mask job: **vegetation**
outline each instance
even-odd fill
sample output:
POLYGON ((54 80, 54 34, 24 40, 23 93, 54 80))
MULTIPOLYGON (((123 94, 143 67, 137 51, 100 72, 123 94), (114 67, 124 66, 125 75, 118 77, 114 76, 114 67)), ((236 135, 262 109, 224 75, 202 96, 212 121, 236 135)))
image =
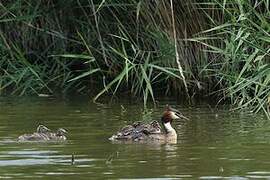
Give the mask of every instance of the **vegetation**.
POLYGON ((183 95, 189 99, 205 96, 214 96, 222 100, 230 100, 233 105, 238 108, 248 108, 256 112, 263 111, 270 119, 270 67, 269 63, 270 39, 270 19, 269 0, 256 1, 232 0, 209 0, 203 1, 197 0, 179 1, 148 1, 132 0, 128 1, 110 0, 106 1, 82 0, 72 1, 17 0, 0 2, 1 23, 0 36, 0 76, 0 93, 20 95, 74 91, 85 93, 95 93, 94 101, 105 94, 114 94, 126 91, 137 97, 142 97, 144 103, 150 100, 154 103, 156 96, 160 93, 170 95, 183 95))

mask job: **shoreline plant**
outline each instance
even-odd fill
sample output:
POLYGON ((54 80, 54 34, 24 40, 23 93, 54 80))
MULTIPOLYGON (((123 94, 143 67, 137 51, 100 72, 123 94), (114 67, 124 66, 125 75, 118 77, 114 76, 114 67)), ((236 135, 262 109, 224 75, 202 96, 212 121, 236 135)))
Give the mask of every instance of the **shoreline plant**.
POLYGON ((169 96, 187 96, 186 101, 202 97, 216 97, 231 104, 237 109, 250 109, 255 113, 264 112, 270 120, 270 62, 269 58, 270 48, 270 20, 269 0, 255 1, 209 0, 205 1, 197 0, 180 1, 174 0, 149 1, 135 0, 126 1, 112 0, 104 0, 100 1, 88 0, 45 1, 16 0, 0 2, 0 68, 0 94, 26 95, 31 94, 47 94, 73 92, 90 94, 96 92, 92 100, 98 100, 101 96, 106 94, 113 95, 128 91, 133 95, 141 98, 145 105, 150 101, 155 102, 157 94, 165 94, 169 96))

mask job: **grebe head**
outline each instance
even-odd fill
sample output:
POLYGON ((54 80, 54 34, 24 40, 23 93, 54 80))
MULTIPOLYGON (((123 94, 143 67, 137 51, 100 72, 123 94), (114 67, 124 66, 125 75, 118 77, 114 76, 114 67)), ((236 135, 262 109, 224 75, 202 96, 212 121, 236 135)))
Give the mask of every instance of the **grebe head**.
POLYGON ((63 128, 59 128, 56 133, 57 136, 63 136, 68 133, 67 130, 66 130, 63 128))
POLYGON ((50 129, 43 125, 39 125, 37 128, 37 133, 46 133, 52 130, 50 130, 50 129))
POLYGON ((172 121, 176 119, 187 119, 187 120, 189 119, 184 116, 177 110, 172 108, 168 105, 166 105, 165 111, 164 111, 161 119, 162 123, 165 127, 166 132, 167 132, 175 131, 171 126, 172 121))

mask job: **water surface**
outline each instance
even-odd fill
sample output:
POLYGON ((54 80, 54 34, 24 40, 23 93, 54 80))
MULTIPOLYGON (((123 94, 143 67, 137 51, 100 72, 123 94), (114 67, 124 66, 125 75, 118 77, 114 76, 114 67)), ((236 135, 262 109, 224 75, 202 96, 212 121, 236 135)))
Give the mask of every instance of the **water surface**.
POLYGON ((190 108, 175 101, 167 100, 161 100, 157 108, 144 110, 141 104, 132 103, 127 101, 107 104, 93 104, 86 99, 68 100, 53 98, 0 98, 0 178, 17 178, 34 179, 41 178, 72 179, 76 178, 85 179, 197 179, 222 179, 227 178, 231 179, 270 178, 270 124, 264 117, 259 115, 255 116, 249 113, 230 112, 225 106, 216 108, 205 104, 190 108), (151 121, 159 119, 164 106, 167 103, 171 104, 185 115, 190 118, 189 122, 174 121, 174 125, 179 136, 177 144, 114 144, 108 141, 109 137, 122 126, 137 120, 151 121), (21 134, 33 132, 39 123, 46 125, 51 129, 63 127, 69 131, 68 141, 63 143, 20 143, 15 140, 21 134), (75 154, 75 164, 71 165, 71 154, 75 154))

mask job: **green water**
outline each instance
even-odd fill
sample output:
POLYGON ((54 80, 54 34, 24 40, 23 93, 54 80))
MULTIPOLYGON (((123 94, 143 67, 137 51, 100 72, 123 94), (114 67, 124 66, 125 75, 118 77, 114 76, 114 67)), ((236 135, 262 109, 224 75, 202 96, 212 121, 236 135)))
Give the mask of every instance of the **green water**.
POLYGON ((180 105, 176 101, 164 100, 159 102, 159 106, 155 109, 149 109, 147 112, 143 111, 142 105, 128 102, 104 104, 95 104, 88 102, 86 97, 76 100, 62 100, 51 98, 0 98, 0 178, 31 179, 43 178, 48 179, 156 179, 198 179, 229 178, 233 179, 270 178, 270 123, 262 116, 257 116, 247 113, 231 112, 226 108, 211 108, 207 104, 191 108, 180 105), (190 122, 173 122, 178 134, 178 144, 112 144, 107 138, 122 126, 136 120, 143 120, 147 121, 159 119, 164 106, 167 102, 182 111, 184 115, 190 118, 190 122), (41 123, 52 129, 63 127, 69 131, 68 141, 64 143, 19 143, 15 140, 20 134, 29 133, 35 130, 36 126, 41 123), (71 166, 71 154, 75 154, 75 164, 71 166))

